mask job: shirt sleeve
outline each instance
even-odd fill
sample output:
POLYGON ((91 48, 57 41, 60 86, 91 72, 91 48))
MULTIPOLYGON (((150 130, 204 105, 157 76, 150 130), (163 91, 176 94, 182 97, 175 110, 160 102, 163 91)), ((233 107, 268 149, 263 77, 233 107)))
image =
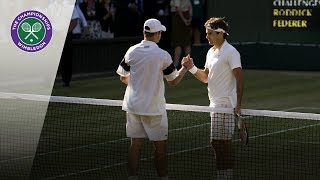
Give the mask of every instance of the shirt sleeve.
POLYGON ((79 17, 79 13, 76 7, 74 7, 72 15, 71 20, 78 19, 79 17))
POLYGON ((205 69, 209 69, 208 64, 209 54, 210 50, 207 52, 206 59, 204 67, 205 69))
POLYGON ((242 68, 241 63, 240 57, 240 53, 239 52, 235 50, 236 51, 233 51, 228 59, 229 64, 231 69, 234 69, 239 67, 242 68))
POLYGON ((179 75, 177 70, 176 67, 175 67, 170 55, 167 53, 165 57, 164 68, 163 73, 164 77, 167 81, 171 81, 173 80, 179 75))
POLYGON ((88 26, 86 18, 85 19, 84 15, 81 10, 79 6, 77 5, 75 5, 75 9, 76 7, 78 12, 79 18, 83 27, 87 27, 88 26))
POLYGON ((122 76, 126 77, 130 75, 130 66, 126 63, 125 58, 123 58, 119 66, 118 67, 117 72, 116 70, 117 74, 120 74, 118 75, 122 76))

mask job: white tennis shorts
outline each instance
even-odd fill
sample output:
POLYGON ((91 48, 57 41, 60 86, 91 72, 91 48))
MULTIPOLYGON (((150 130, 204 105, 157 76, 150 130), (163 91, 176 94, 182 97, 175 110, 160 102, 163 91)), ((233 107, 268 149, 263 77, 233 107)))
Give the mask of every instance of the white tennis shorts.
POLYGON ((126 113, 127 118, 126 131, 128 137, 133 138, 147 138, 152 141, 158 141, 167 140, 168 138, 168 120, 166 112, 162 115, 153 116, 139 115, 130 113, 126 113))
MULTIPOLYGON (((211 114, 210 112, 211 120, 211 132, 210 139, 219 140, 231 140, 234 134, 235 128, 235 118, 234 114, 218 113, 216 113, 212 112, 211 114)), ((215 107, 220 108, 229 108, 232 106, 224 105, 215 106, 215 107)))

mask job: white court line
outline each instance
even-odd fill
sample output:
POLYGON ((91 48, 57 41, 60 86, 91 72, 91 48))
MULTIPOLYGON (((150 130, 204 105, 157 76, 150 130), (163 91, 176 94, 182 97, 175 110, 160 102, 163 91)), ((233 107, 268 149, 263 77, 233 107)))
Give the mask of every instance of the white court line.
MULTIPOLYGON (((37 156, 42 156, 50 154, 54 154, 63 152, 70 151, 78 149, 86 148, 90 146, 102 145, 104 144, 111 143, 115 143, 121 141, 129 140, 129 138, 121 138, 123 139, 119 139, 105 142, 90 144, 87 145, 70 148, 64 149, 62 150, 54 151, 43 153, 38 154, 37 156)), ((205 126, 206 125, 211 123, 203 123, 205 124, 200 124, 198 125, 185 127, 171 130, 168 132, 175 131, 184 130, 194 128, 205 126)), ((4 163, 6 162, 19 160, 31 158, 34 158, 34 156, 25 156, 23 157, 5 160, 0 161, 0 163, 4 163)), ((284 111, 286 111, 304 108, 305 109, 320 109, 320 108, 308 107, 296 107, 292 108, 282 110, 284 111)), ((195 148, 193 149, 180 151, 174 152, 176 153, 171 153, 171 155, 191 151, 198 150, 199 148, 195 148)), ((202 148, 206 148, 211 146, 206 146, 204 147, 200 147, 200 150, 202 148)), ((256 137, 250 137, 250 139, 254 138, 256 137)), ((119 165, 123 164, 124 163, 119 163, 119 165)), ((236 140, 234 141, 238 141, 240 140, 236 140)), ((287 131, 285 130, 284 130, 285 132, 287 131)), ((113 166, 112 164, 111 166, 113 166)), ((105 168, 104 166, 103 168, 105 168)))
MULTIPOLYGON (((298 130, 307 128, 312 127, 319 126, 320 124, 320 123, 316 124, 304 126, 303 126, 295 128, 291 128, 284 130, 272 132, 254 136, 250 136, 249 139, 255 139, 261 137, 269 136, 277 134, 286 133, 286 132, 298 130)), ((127 162, 122 162, 111 165, 105 166, 99 168, 95 168, 82 171, 80 171, 63 175, 56 176, 52 177, 44 178, 43 180, 59 178, 60 177, 66 177, 68 176, 80 174, 85 172, 89 172, 97 170, 105 169, 107 168, 119 166, 127 164, 127 162)), ((192 151, 199 150, 211 147, 211 145, 206 146, 198 147, 195 148, 183 150, 172 153, 168 153, 168 156, 174 155, 182 153, 190 152, 192 151)), ((146 160, 153 159, 153 157, 148 157, 150 158, 145 158, 141 159, 142 161, 146 160)), ((235 139, 237 140, 233 140, 233 142, 236 142, 241 140, 239 139, 235 139)))
MULTIPOLYGON (((50 154, 54 154, 64 152, 71 151, 73 150, 86 148, 90 146, 102 145, 108 143, 112 143, 125 140, 127 140, 130 138, 124 138, 120 139, 111 141, 104 142, 91 144, 80 146, 76 146, 78 147, 64 149, 62 150, 52 151, 44 153, 40 153, 35 156, 41 156, 50 154)), ((5 160, 0 161, 0 163, 4 163, 6 162, 19 160, 31 158, 34 158, 34 156, 26 156, 22 157, 16 158, 5 160)))
POLYGON ((287 141, 291 143, 305 144, 319 145, 320 145, 320 142, 312 142, 314 141, 310 142, 296 141, 287 141))
MULTIPOLYGON (((122 141, 130 140, 130 138, 123 138, 121 139, 120 139, 109 141, 98 143, 94 143, 81 146, 73 147, 74 148, 69 148, 61 150, 53 151, 42 153, 37 154, 36 156, 42 156, 50 154, 54 154, 64 152, 80 149, 86 148, 92 146, 102 145, 110 143, 116 143, 122 141)), ((201 127, 211 123, 205 123, 203 124, 202 124, 191 126, 184 127, 170 130, 169 132, 178 131, 195 128, 201 127)), ((22 157, 5 160, 0 161, 0 163, 5 163, 11 161, 21 160, 23 159, 34 158, 34 156, 26 156, 22 157)))
POLYGON ((291 108, 285 110, 287 111, 294 110, 299 110, 303 109, 310 110, 316 110, 320 109, 320 107, 295 107, 291 108))
MULTIPOLYGON (((53 151, 44 153, 40 153, 39 156, 41 156, 49 154, 54 154, 56 153, 69 151, 79 149, 85 148, 91 146, 101 145, 109 143, 115 143, 121 141, 129 140, 131 138, 121 138, 123 139, 119 139, 105 142, 99 143, 95 143, 82 146, 75 147, 73 148, 69 148, 57 151, 53 151)), ((169 130, 169 132, 184 130, 189 129, 200 127, 210 124, 211 123, 206 123, 202 124, 191 126, 169 130)), ((298 109, 304 108, 305 109, 320 109, 320 108, 308 107, 293 107, 295 108, 291 108, 282 110, 280 111, 286 111, 298 109)), ((28 158, 30 158, 33 156, 27 156, 25 157, 18 158, 7 160, 3 160, 5 161, 16 160, 28 158)), ((248 118, 252 116, 249 116, 245 118, 248 118)), ((1 164, 4 161, 0 161, 1 164)))
MULTIPOLYGON (((129 140, 129 138, 121 138, 123 139, 119 139, 105 142, 90 144, 87 145, 70 148, 65 149, 56 151, 54 151, 43 153, 38 154, 37 156, 42 156, 50 154, 55 154, 57 153, 70 151, 78 149, 86 148, 90 146, 102 145, 104 144, 111 143, 115 143, 121 141, 129 140)), ((185 127, 171 130, 168 132, 175 131, 184 130, 199 127, 206 125, 211 123, 206 123, 198 125, 185 127)), ((23 159, 34 158, 34 156, 26 156, 22 157, 5 160, 0 161, 0 163, 5 163, 11 161, 21 160, 23 159)), ((320 108, 312 107, 295 107, 293 108, 285 109, 282 111, 286 111, 298 109, 320 109, 320 108)))

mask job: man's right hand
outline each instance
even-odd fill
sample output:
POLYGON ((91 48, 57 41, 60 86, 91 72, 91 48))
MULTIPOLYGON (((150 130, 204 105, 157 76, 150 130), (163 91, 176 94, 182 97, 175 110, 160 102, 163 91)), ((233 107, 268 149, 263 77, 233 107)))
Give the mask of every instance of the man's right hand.
POLYGON ((185 57, 183 57, 181 64, 183 66, 188 70, 189 70, 194 66, 193 59, 189 57, 191 56, 189 54, 185 57))

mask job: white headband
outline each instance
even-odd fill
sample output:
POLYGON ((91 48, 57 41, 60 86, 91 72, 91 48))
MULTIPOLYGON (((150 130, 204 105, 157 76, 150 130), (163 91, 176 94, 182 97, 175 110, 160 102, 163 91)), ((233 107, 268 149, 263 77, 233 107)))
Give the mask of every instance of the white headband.
POLYGON ((214 29, 212 29, 209 25, 207 26, 206 27, 206 28, 217 32, 222 32, 226 34, 227 35, 229 35, 225 30, 220 28, 214 29))

